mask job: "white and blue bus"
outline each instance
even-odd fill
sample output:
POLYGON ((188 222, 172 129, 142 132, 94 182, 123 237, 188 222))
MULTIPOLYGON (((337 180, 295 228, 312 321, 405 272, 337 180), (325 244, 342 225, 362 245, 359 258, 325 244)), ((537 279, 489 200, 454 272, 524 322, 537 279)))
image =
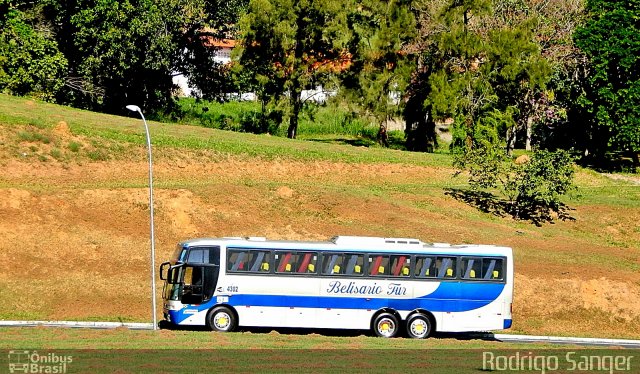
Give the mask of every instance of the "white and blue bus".
POLYGON ((161 279, 165 280, 163 302, 164 320, 176 325, 203 325, 217 331, 231 331, 241 326, 250 327, 325 328, 332 329, 371 329, 377 336, 392 337, 403 331, 411 338, 426 338, 433 332, 487 331, 510 328, 514 273, 512 248, 487 245, 454 245, 422 242, 416 239, 339 236, 325 242, 273 241, 257 238, 194 239, 179 244, 173 259, 160 266, 161 279))

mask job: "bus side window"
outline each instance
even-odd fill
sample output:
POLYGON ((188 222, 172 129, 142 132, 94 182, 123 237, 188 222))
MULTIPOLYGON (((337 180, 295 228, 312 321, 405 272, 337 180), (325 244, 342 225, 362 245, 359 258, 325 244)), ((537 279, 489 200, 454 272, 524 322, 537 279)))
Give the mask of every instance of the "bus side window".
POLYGON ((343 267, 344 254, 333 254, 329 253, 323 255, 323 274, 330 275, 339 275, 344 273, 344 265, 343 267))
POLYGON ((282 273, 292 273, 294 270, 294 265, 298 255, 294 252, 285 252, 283 253, 279 253, 276 257, 278 265, 275 271, 282 273))
POLYGON ((298 253, 298 258, 295 262, 296 273, 302 274, 309 273, 315 273, 315 267, 317 260, 317 253, 298 253))
POLYGON ((414 275, 419 278, 434 278, 436 275, 436 262, 434 257, 422 257, 418 256, 416 259, 415 271, 414 275))
POLYGON ((395 276, 404 277, 408 277, 410 274, 410 256, 406 255, 395 255, 391 257, 391 264, 390 268, 391 272, 391 275, 395 276))
POLYGON ((389 256, 378 255, 369 256, 369 275, 374 276, 382 276, 389 275, 391 270, 389 265, 390 263, 389 256))
POLYGON ((270 268, 271 257, 271 253, 266 251, 252 251, 250 260, 248 260, 248 270, 252 272, 269 272, 270 268))
POLYGON ((456 278, 456 257, 437 257, 436 264, 438 272, 437 275, 438 278, 456 278))
POLYGON ((227 270, 232 272, 247 271, 249 267, 245 264, 248 260, 248 253, 245 251, 229 251, 227 261, 227 270))
POLYGON ((488 280, 503 280, 503 260, 500 258, 484 258, 483 261, 482 271, 483 275, 483 279, 488 280))
POLYGON ((462 275, 463 279, 468 279, 472 280, 481 279, 482 269, 482 264, 483 260, 479 258, 462 258, 462 275))
POLYGON ((348 254, 347 257, 348 259, 346 267, 346 275, 363 275, 364 255, 360 254, 348 254))

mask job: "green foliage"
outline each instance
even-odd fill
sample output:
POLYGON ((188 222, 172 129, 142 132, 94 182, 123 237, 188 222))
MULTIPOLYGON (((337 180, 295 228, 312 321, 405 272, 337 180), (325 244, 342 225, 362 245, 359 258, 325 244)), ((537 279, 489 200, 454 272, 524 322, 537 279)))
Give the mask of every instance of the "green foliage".
POLYGON ((8 13, 0 16, 0 91, 5 91, 17 95, 30 95, 45 100, 52 101, 56 94, 64 84, 63 78, 67 68, 67 60, 58 49, 57 43, 49 38, 44 34, 36 31, 30 21, 28 15, 23 12, 9 6, 8 13))
POLYGON ((227 94, 237 92, 248 92, 252 88, 246 84, 243 74, 233 74, 232 70, 218 62, 214 58, 219 48, 212 46, 212 40, 235 39, 240 17, 246 9, 249 0, 210 0, 197 4, 202 6, 200 17, 192 17, 188 22, 187 30, 181 41, 184 45, 184 52, 181 57, 178 70, 187 76, 190 86, 197 88, 197 95, 208 100, 224 100, 227 94))
POLYGON ((561 207, 560 197, 565 194, 573 188, 573 179, 574 173, 573 158, 569 152, 562 150, 554 152, 539 150, 534 153, 529 162, 524 163, 517 172, 517 178, 505 189, 520 211, 530 211, 539 207, 548 207, 557 212, 561 207))
MULTIPOLYGON (((241 132, 260 133, 267 133, 278 136, 283 136, 287 133, 281 128, 282 118, 282 113, 268 108, 262 109, 260 103, 249 101, 233 101, 221 103, 213 101, 201 100, 190 98, 183 98, 177 101, 177 111, 171 115, 177 118, 180 123, 196 125, 212 128, 241 132)), ((361 138, 370 139, 375 142, 378 128, 346 107, 337 102, 332 101, 325 105, 320 105, 308 103, 301 115, 300 120, 301 128, 298 135, 303 139, 327 140, 333 138, 361 138)), ((170 118, 160 118, 168 123, 170 118)), ((390 132, 390 136, 396 135, 390 132)))
POLYGON ((504 151, 496 147, 481 147, 468 150, 465 154, 456 155, 454 159, 454 166, 461 170, 466 170, 469 174, 469 183, 472 189, 476 190, 494 188, 501 184, 501 178, 510 174, 508 167, 510 160, 504 151))
POLYGON ((18 133, 18 137, 20 141, 29 142, 40 142, 44 144, 48 144, 51 142, 51 138, 49 136, 36 131, 31 130, 29 131, 22 131, 18 133))
POLYGON ((629 152, 634 159, 636 166, 640 164, 638 160, 640 149, 640 24, 639 20, 640 8, 640 0, 588 0, 587 5, 589 19, 586 24, 575 32, 575 44, 587 55, 590 61, 591 73, 588 79, 591 89, 585 92, 580 101, 581 105, 587 108, 596 125, 608 129, 611 150, 629 152))
MULTIPOLYGON (((531 18, 516 25, 492 21, 498 16, 490 1, 467 0, 463 1, 449 1, 433 15, 432 20, 440 26, 429 33, 425 49, 420 57, 422 68, 411 87, 408 106, 422 115, 406 114, 408 147, 417 150, 430 150, 433 146, 424 147, 421 142, 435 142, 433 134, 435 124, 450 118, 454 120, 452 150, 457 153, 487 143, 511 145, 510 138, 517 128, 522 128, 532 114, 532 96, 544 89, 551 73, 549 65, 542 56, 534 35, 535 23, 531 18)), ((434 27, 430 24, 422 27, 434 27)))
POLYGON ((301 138, 319 138, 331 136, 345 136, 359 138, 365 138, 375 140, 377 135, 378 127, 370 123, 370 121, 336 101, 332 101, 326 105, 320 106, 310 105, 315 109, 312 111, 307 110, 301 120, 302 125, 299 134, 301 138))
POLYGON ((68 145, 68 149, 72 152, 76 153, 79 152, 83 145, 75 141, 71 141, 68 145))
POLYGON ((467 171, 469 175, 469 183, 473 191, 477 192, 483 190, 497 190, 502 197, 506 198, 506 211, 517 218, 526 219, 542 215, 547 216, 549 211, 560 212, 562 208, 561 197, 573 188, 573 179, 574 173, 573 158, 569 152, 562 150, 551 152, 544 150, 539 150, 533 153, 529 159, 521 163, 516 163, 501 149, 493 147, 482 147, 469 150, 463 154, 456 156, 454 164, 458 169, 467 171))
POLYGON ((175 17, 184 11, 182 2, 177 0, 141 1, 89 0, 82 3, 82 8, 69 19, 76 31, 73 35, 74 55, 74 63, 78 73, 93 86, 100 88, 102 98, 99 102, 104 110, 116 113, 123 112, 125 105, 134 103, 148 110, 153 110, 169 105, 173 86, 171 74, 181 53, 180 46, 184 24, 184 17, 175 17))
POLYGON ((366 114, 374 117, 380 127, 379 140, 384 144, 388 144, 388 137, 385 123, 398 114, 402 101, 398 98, 406 89, 411 73, 415 68, 412 60, 403 48, 415 35, 415 19, 410 8, 410 1, 395 1, 365 0, 358 3, 358 7, 349 17, 352 39, 349 43, 349 52, 352 57, 349 69, 340 74, 343 87, 342 93, 362 108, 366 114))
POLYGON ((238 70, 246 75, 256 89, 256 93, 264 105, 268 103, 271 110, 281 110, 289 119, 288 137, 294 138, 298 130, 298 121, 303 104, 300 91, 327 83, 336 63, 340 65, 344 47, 349 35, 346 25, 346 9, 350 9, 350 3, 325 0, 253 0, 249 3, 247 14, 241 18, 240 25, 242 44, 238 50, 239 58, 238 70))

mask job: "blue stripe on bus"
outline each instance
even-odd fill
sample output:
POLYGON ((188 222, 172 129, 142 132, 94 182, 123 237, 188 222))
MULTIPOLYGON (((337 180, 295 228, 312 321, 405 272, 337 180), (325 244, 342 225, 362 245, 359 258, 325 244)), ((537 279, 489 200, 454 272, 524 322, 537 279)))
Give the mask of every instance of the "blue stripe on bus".
MULTIPOLYGON (((415 298, 403 299, 380 297, 370 297, 301 296, 281 295, 238 294, 229 297, 228 305, 237 306, 283 307, 316 308, 357 309, 370 309, 375 310, 385 307, 401 310, 412 310, 420 308, 433 312, 464 312, 480 308, 487 305, 499 297, 506 285, 499 283, 472 283, 442 282, 435 291, 430 294, 415 298)), ((217 303, 215 298, 201 305, 194 305, 178 311, 170 311, 171 322, 178 324, 193 314, 184 314, 185 309, 192 311, 202 311, 208 309, 217 303)))

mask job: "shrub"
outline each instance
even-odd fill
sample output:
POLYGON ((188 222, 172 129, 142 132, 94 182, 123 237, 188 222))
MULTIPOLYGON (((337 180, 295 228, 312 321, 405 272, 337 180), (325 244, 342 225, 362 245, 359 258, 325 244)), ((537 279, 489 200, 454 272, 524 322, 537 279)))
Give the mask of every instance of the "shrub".
POLYGON ((558 213, 562 209, 561 197, 573 188, 573 178, 574 174, 573 159, 569 152, 562 150, 552 152, 544 150, 538 150, 534 152, 528 161, 520 164, 515 163, 501 148, 489 146, 468 150, 455 158, 454 165, 461 170, 467 170, 469 177, 469 183, 473 192, 490 189, 496 189, 505 200, 506 211, 515 217, 525 219, 537 216, 547 216, 550 211, 558 213))

